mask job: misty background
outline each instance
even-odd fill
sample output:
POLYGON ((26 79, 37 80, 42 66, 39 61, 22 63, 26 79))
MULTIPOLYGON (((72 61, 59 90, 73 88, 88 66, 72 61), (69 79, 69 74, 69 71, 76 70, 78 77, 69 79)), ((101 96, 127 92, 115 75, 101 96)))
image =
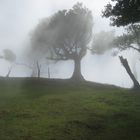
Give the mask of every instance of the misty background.
MULTIPOLYGON (((17 57, 16 61, 21 63, 26 61, 25 52, 29 49, 30 45, 30 40, 31 34, 41 19, 45 18, 50 16, 59 10, 71 8, 77 1, 73 0, 63 0, 59 1, 51 0, 52 1, 46 0, 11 0, 13 1, 7 0, 0 0, 0 10, 1 8, 0 17, 0 55, 2 55, 2 50, 7 49, 11 49, 15 53, 17 57)), ((132 87, 132 82, 125 70, 121 65, 120 61, 117 56, 112 58, 112 50, 107 51, 102 55, 91 55, 89 51, 87 54, 82 60, 82 73, 86 80, 97 82, 110 84, 114 84, 123 87, 132 87)), ((108 31, 115 30, 117 36, 123 33, 123 28, 118 28, 109 26, 110 21, 107 19, 101 17, 101 12, 104 8, 104 7, 108 2, 108 0, 97 0, 99 1, 93 0, 78 0, 81 2, 88 8, 92 11, 94 24, 93 29, 93 33, 97 33, 101 31, 108 31)), ((67 78, 71 77, 73 70, 73 61, 59 61, 61 62, 54 63, 49 65, 50 69, 51 78, 67 78)), ((140 68, 140 61, 136 58, 140 57, 138 53, 132 50, 128 50, 121 53, 127 58, 133 72, 140 82, 140 72, 138 71, 140 68)), ((19 65, 15 65, 10 75, 12 77, 27 77, 31 75, 31 70, 27 67, 19 65)), ((5 76, 7 73, 9 66, 10 68, 10 64, 7 60, 0 59, 0 76, 5 76)), ((48 77, 47 68, 47 64, 41 69, 41 77, 48 77)))

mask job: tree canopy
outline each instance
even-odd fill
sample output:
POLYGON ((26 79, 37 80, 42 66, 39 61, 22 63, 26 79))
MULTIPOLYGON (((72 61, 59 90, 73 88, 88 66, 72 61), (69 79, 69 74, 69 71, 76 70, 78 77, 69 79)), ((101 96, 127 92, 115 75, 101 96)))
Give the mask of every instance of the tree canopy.
POLYGON ((4 49, 3 51, 3 55, 0 55, 0 59, 3 59, 11 63, 11 65, 8 70, 8 74, 7 72, 6 77, 10 77, 9 76, 12 70, 13 64, 15 63, 16 59, 16 55, 12 50, 8 49, 4 49))
MULTIPOLYGON (((115 38, 114 41, 114 46, 120 50, 121 51, 128 49, 130 49, 130 48, 135 50, 139 52, 140 54, 140 25, 138 24, 132 24, 128 26, 127 26, 126 30, 127 32, 122 35, 115 38)), ((121 56, 119 57, 122 64, 132 80, 134 84, 134 88, 140 88, 140 87, 139 83, 135 77, 135 76, 132 72, 127 60, 128 59, 123 58, 123 56, 121 56)))
POLYGON ((119 50, 123 51, 121 50, 127 50, 125 49, 131 48, 139 52, 140 54, 140 25, 138 24, 133 24, 135 25, 131 24, 133 25, 129 25, 126 29, 127 32, 120 36, 116 37, 116 40, 115 38, 114 42, 115 48, 116 46, 119 50))
POLYGON ((59 11, 49 18, 42 20, 37 27, 34 32, 32 36, 33 47, 37 47, 40 51, 43 50, 47 56, 47 58, 55 60, 67 60, 69 59, 74 60, 75 65, 75 69, 73 75, 74 78, 78 79, 81 77, 81 73, 80 68, 81 70, 80 62, 83 57, 86 53, 87 47, 89 43, 91 40, 92 34, 93 20, 91 11, 85 7, 80 3, 78 3, 71 8, 73 9, 67 10, 63 10, 59 11))
POLYGON ((16 59, 16 55, 12 50, 8 49, 4 49, 3 51, 3 55, 0 56, 1 59, 4 59, 10 62, 14 62, 16 59))
POLYGON ((111 31, 102 31, 98 33, 93 35, 92 47, 91 51, 94 55, 94 53, 98 54, 102 54, 106 51, 114 47, 113 44, 114 46, 113 42, 115 38, 115 31, 113 30, 111 31))
POLYGON ((127 26, 125 25, 136 23, 140 21, 140 0, 110 0, 114 3, 108 3, 105 7, 104 11, 103 12, 103 17, 105 17, 110 18, 111 22, 111 25, 115 25, 119 27, 120 26, 127 26))

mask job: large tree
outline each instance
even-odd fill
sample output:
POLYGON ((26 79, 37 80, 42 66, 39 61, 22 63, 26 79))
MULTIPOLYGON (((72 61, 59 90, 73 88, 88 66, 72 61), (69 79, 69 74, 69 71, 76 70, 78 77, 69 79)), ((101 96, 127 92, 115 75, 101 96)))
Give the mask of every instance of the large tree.
MULTIPOLYGON (((132 49, 139 50, 134 46, 134 42, 136 45, 137 40, 133 35, 132 37, 132 32, 130 32, 131 30, 128 30, 129 34, 126 34, 121 36, 117 36, 116 38, 115 33, 114 31, 107 31, 109 32, 102 31, 97 34, 95 34, 93 39, 92 48, 91 50, 94 55, 94 53, 99 54, 103 54, 105 51, 110 49, 117 48, 117 50, 115 49, 114 53, 112 54, 115 56, 121 51, 127 49, 128 47, 130 48, 134 48, 132 49), (130 36, 131 34, 131 38, 130 36), (130 38, 132 39, 129 39, 130 38)), ((122 65, 125 69, 129 76, 133 82, 134 86, 134 88, 139 88, 139 84, 137 80, 132 72, 130 67, 126 58, 123 58, 123 56, 120 56, 119 58, 122 65)), ((130 29, 130 27, 128 28, 130 29)))
POLYGON ((57 60, 73 60, 74 62, 74 70, 72 78, 76 80, 80 80, 84 79, 81 73, 81 59, 85 56, 88 45, 91 39, 92 35, 93 20, 91 11, 85 7, 80 3, 78 3, 71 8, 73 9, 59 11, 52 16, 52 17, 45 19, 39 23, 39 24, 35 30, 32 35, 32 44, 41 50, 45 53, 46 53, 48 59, 57 60))
MULTIPOLYGON (((123 35, 116 37, 116 39, 114 39, 114 46, 118 48, 121 51, 128 49, 133 49, 140 53, 140 25, 138 24, 132 24, 130 25, 126 28, 127 32, 128 33, 124 33, 123 35)), ((125 69, 132 80, 134 84, 134 88, 140 88, 139 82, 137 80, 132 72, 127 60, 128 59, 124 59, 122 56, 118 58, 120 59, 120 60, 125 69)))
POLYGON ((105 10, 103 12, 103 16, 109 18, 110 18, 112 26, 113 25, 120 26, 124 26, 129 24, 133 24, 140 21, 140 0, 110 0, 114 3, 109 3, 105 6, 105 10))
MULTIPOLYGON (((115 45, 120 50, 124 50, 130 48, 132 48, 140 52, 140 36, 139 32, 140 28, 139 24, 140 20, 140 1, 138 0, 111 0, 112 2, 113 3, 108 3, 105 7, 104 11, 101 13, 103 13, 103 17, 110 18, 111 22, 111 25, 114 26, 120 27, 121 26, 126 26, 128 25, 127 29, 127 33, 119 37, 115 40, 115 45), (135 43, 138 46, 134 46, 135 43)), ((134 87, 138 87, 139 89, 139 84, 138 82, 131 71, 127 59, 125 59, 121 56, 119 58, 122 64, 126 70, 132 80, 134 84, 134 87)))

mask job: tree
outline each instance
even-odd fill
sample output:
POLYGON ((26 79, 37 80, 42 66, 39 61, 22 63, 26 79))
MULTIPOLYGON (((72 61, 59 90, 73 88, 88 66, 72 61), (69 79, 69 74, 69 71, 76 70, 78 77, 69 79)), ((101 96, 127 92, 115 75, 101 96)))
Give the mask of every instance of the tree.
POLYGON ((11 63, 11 65, 9 69, 7 75, 6 73, 6 77, 10 77, 9 76, 12 70, 13 65, 16 59, 16 55, 15 54, 12 50, 8 49, 4 49, 6 50, 3 50, 3 55, 0 56, 0 59, 4 59, 9 62, 11 63))
MULTIPOLYGON (((127 34, 122 34, 124 35, 120 36, 116 39, 114 41, 115 47, 116 45, 118 49, 122 51, 123 50, 125 50, 129 48, 132 48, 140 52, 140 27, 138 23, 139 23, 140 19, 140 1, 138 0, 112 0, 111 1, 115 3, 110 4, 109 2, 105 7, 104 11, 101 13, 103 13, 103 17, 110 18, 111 22, 111 25, 119 27, 120 26, 124 26, 129 25, 127 28, 127 34), (134 44, 137 44, 137 46, 134 46, 134 44)), ((119 57, 122 64, 126 70, 132 80, 134 84, 134 87, 139 87, 138 81, 136 79, 131 71, 131 70, 128 64, 127 59, 125 59, 121 56, 122 57, 119 57)))
POLYGON ((74 62, 74 70, 73 74, 72 79, 79 80, 83 80, 83 77, 81 73, 81 60, 86 53, 87 47, 89 43, 91 40, 92 34, 93 20, 91 11, 85 7, 80 3, 75 4, 72 9, 59 11, 51 17, 43 20, 37 27, 33 33, 32 36, 32 44, 35 44, 35 46, 44 52, 48 59, 57 60, 55 61, 64 60, 73 60, 74 62))
POLYGON ((126 71, 130 77, 133 82, 134 86, 134 88, 137 88, 135 89, 140 88, 139 82, 137 81, 134 75, 131 70, 129 65, 127 59, 123 58, 123 56, 119 56, 119 58, 121 63, 124 67, 126 71))
POLYGON ((108 3, 105 7, 104 11, 103 12, 103 17, 111 18, 110 19, 111 21, 111 25, 115 26, 115 25, 119 27, 120 26, 125 26, 129 24, 133 24, 139 22, 140 20, 140 1, 138 0, 110 0, 114 3, 108 3))
MULTIPOLYGON (((130 25, 126 28, 127 31, 128 32, 120 36, 115 39, 114 40, 114 46, 118 48, 121 51, 125 50, 130 48, 135 50, 140 53, 140 26, 139 24, 135 25, 137 24, 132 25, 134 24, 130 25)), ((127 59, 124 59, 122 56, 118 58, 120 59, 120 60, 125 69, 132 80, 134 84, 134 88, 140 88, 140 86, 137 80, 132 72, 130 67, 129 66, 127 59)))
MULTIPOLYGON (((126 35, 125 38, 123 34, 123 36, 115 37, 115 33, 114 31, 104 32, 106 31, 102 31, 99 33, 94 35, 92 46, 92 53, 101 54, 105 52, 107 50, 114 48, 116 48, 121 51, 127 49, 126 46, 128 47, 128 44, 133 47, 133 43, 135 43, 136 39, 135 40, 131 39, 126 40, 126 35)), ((127 60, 128 59, 123 58, 123 56, 120 56, 119 58, 122 65, 123 66, 130 77, 134 84, 134 88, 139 88, 139 84, 137 80, 132 72, 127 60)), ((125 34, 128 36, 131 36, 127 34, 125 34)), ((130 29, 129 32, 130 34, 130 29)), ((116 56, 117 52, 115 55, 116 56)), ((131 38, 133 38, 132 36, 131 38)))
POLYGON ((113 43, 115 36, 115 31, 111 30, 113 31, 102 31, 94 35, 92 43, 92 46, 91 51, 94 55, 94 53, 98 54, 102 54, 109 49, 113 48, 114 46, 113 47, 113 43))
POLYGON ((25 66, 26 66, 32 70, 31 77, 35 77, 40 78, 41 74, 41 66, 43 66, 39 63, 38 59, 37 61, 31 64, 32 65, 27 65, 23 64, 25 66))
POLYGON ((139 52, 140 54, 140 24, 131 24, 133 25, 129 25, 126 29, 127 32, 122 35, 117 37, 114 42, 119 49, 119 50, 123 51, 121 50, 125 50, 131 48, 139 52))

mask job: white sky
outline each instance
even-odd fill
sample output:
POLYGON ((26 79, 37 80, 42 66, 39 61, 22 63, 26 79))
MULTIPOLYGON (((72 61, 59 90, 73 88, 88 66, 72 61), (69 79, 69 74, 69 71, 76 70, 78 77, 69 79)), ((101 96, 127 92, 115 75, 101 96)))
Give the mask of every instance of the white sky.
MULTIPOLYGON (((42 18, 47 17, 58 11, 58 10, 71 8, 78 0, 0 0, 0 50, 8 48, 12 49, 19 56, 26 47, 27 42, 28 42, 30 37, 30 33, 36 26, 42 18)), ((82 63, 88 66, 82 68, 82 72, 86 79, 106 83, 111 83, 122 86, 129 87, 132 85, 131 80, 121 66, 118 58, 114 58, 109 55, 110 54, 106 54, 102 56, 89 56, 84 59, 82 63)), ((84 2, 82 3, 92 11, 94 20, 94 32, 98 32, 101 30, 111 30, 116 28, 109 26, 109 19, 101 19, 101 12, 106 4, 107 4, 109 0, 79 0, 79 2, 84 2)), ((6 71, 9 66, 8 62, 1 60, 0 63, 0 75, 6 75, 6 71)), ((22 72, 23 68, 16 67, 12 72, 12 76, 27 76, 26 70, 22 72)), ((65 61, 66 66, 66 75, 70 74, 69 73, 69 67, 65 61)), ((62 75, 61 71, 61 67, 59 65, 59 75, 56 71, 56 77, 62 75)), ((121 33, 122 29, 116 29, 117 34, 121 33)))
MULTIPOLYGON (((67 9, 72 7, 77 1, 75 0, 25 0, 0 0, 0 48, 11 47, 17 50, 17 49, 21 50, 21 44, 26 38, 30 32, 32 30, 33 30, 38 23, 41 18, 47 17, 51 15, 60 9, 67 9)), ((94 31, 105 30, 106 30, 110 29, 108 20, 106 19, 102 19, 101 16, 101 10, 104 9, 104 5, 109 1, 107 0, 79 0, 79 1, 84 3, 93 13, 94 21, 95 25, 94 26, 94 31)))

